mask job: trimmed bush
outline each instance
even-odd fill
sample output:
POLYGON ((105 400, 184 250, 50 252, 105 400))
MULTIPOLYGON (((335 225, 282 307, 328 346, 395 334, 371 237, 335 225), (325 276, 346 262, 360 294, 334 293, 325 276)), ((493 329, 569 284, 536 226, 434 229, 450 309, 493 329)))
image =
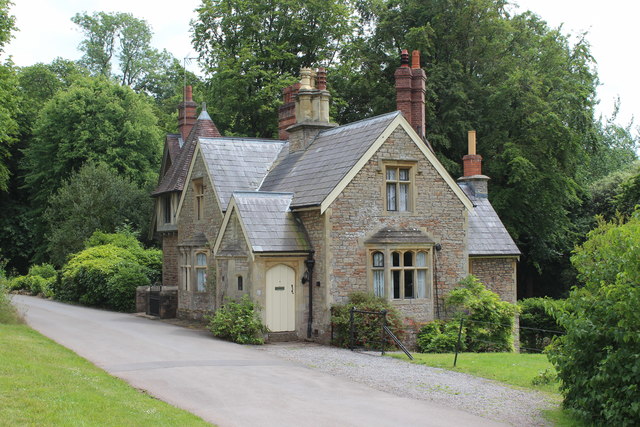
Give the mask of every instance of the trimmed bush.
POLYGON ((266 332, 266 328, 262 323, 258 313, 260 308, 247 295, 243 295, 239 301, 228 301, 211 316, 204 317, 209 321, 208 329, 217 337, 241 344, 264 344, 262 334, 266 332))
POLYGON ((132 233, 119 233, 111 234, 96 232, 85 243, 86 249, 73 255, 63 269, 60 282, 54 287, 55 298, 65 301, 69 301, 121 311, 131 311, 135 309, 135 289, 139 286, 146 286, 160 279, 161 271, 161 250, 145 250, 132 233))
MULTIPOLYGON (((424 325, 419 332, 417 339, 417 344, 419 352, 424 353, 449 353, 455 351, 458 339, 459 327, 459 323, 455 321, 446 322, 441 320, 435 320, 424 325)), ((462 334, 461 345, 460 352, 465 350, 466 329, 463 325, 462 334)))
POLYGON ((561 310, 564 306, 565 300, 556 300, 546 297, 544 298, 529 298, 518 301, 518 305, 520 312, 519 321, 520 327, 520 341, 521 351, 526 352, 530 352, 543 351, 551 342, 557 336, 562 335, 564 329, 556 320, 552 313, 561 310), (525 329, 527 328, 543 329, 539 330, 525 329), (557 331, 561 333, 549 332, 551 331, 557 331))
POLYGON ((448 308, 455 310, 455 322, 459 322, 460 316, 464 316, 464 324, 466 328, 465 345, 467 351, 474 352, 508 352, 513 351, 513 334, 514 322, 517 306, 501 300, 497 294, 489 290, 473 275, 469 275, 459 283, 460 287, 453 289, 449 294, 445 301, 448 308))
MULTIPOLYGON (((350 295, 348 303, 335 305, 331 309, 331 320, 333 331, 333 344, 340 347, 348 348, 350 344, 350 310, 352 306, 359 310, 376 312, 387 311, 387 326, 401 341, 404 337, 403 318, 399 311, 393 307, 389 301, 381 297, 377 297, 371 293, 357 292, 350 295)), ((380 316, 364 314, 355 314, 354 321, 356 335, 354 344, 358 347, 380 350, 381 330, 380 316)), ((385 343, 385 348, 392 348, 393 344, 388 338, 385 343)))

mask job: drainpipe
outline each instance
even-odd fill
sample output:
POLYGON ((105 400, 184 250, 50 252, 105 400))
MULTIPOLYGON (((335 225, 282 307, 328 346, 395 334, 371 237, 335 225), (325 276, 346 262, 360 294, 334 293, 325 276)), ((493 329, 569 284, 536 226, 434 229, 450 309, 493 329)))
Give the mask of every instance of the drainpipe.
POLYGON ((314 256, 315 251, 311 250, 309 253, 308 258, 304 262, 307 269, 307 278, 309 285, 309 310, 307 332, 307 338, 310 339, 312 335, 313 308, 313 271, 315 263, 314 256))

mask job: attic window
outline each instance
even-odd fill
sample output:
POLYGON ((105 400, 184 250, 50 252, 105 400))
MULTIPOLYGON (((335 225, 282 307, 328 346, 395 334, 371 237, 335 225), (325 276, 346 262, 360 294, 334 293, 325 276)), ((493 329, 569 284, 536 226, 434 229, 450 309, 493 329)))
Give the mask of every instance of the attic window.
POLYGON ((204 188, 203 181, 201 178, 193 181, 194 201, 195 219, 199 221, 204 218, 204 188))
POLYGON ((400 212, 406 212, 411 211, 412 201, 412 167, 405 165, 386 165, 386 207, 387 211, 400 212))

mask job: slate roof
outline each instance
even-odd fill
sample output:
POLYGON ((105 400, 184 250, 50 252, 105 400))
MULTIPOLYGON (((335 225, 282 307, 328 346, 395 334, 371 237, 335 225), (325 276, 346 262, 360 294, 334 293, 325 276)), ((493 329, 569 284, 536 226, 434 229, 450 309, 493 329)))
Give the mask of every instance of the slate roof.
POLYGON ((474 205, 473 211, 469 213, 469 222, 468 251, 470 256, 503 256, 507 255, 514 256, 519 256, 521 253, 506 229, 489 201, 487 197, 479 197, 475 196, 470 188, 468 183, 459 183, 460 186, 470 198, 474 205))
POLYGON ((197 120, 190 133, 168 171, 161 179, 159 184, 152 194, 154 196, 173 191, 182 191, 184 184, 195 149, 198 138, 203 137, 217 137, 221 136, 217 128, 206 111, 203 110, 197 120))
POLYGON ((285 141, 248 138, 217 138, 209 139, 201 138, 200 143, 200 148, 213 182, 223 210, 226 210, 227 206, 234 191, 253 191, 259 188, 265 176, 285 144, 285 141))
POLYGON ((294 192, 292 206, 297 207, 319 205, 329 194, 364 154, 381 134, 400 113, 397 111, 320 132, 311 145, 305 150, 293 153, 288 153, 288 146, 284 149, 275 166, 266 177, 260 188, 261 191, 294 192))
POLYGON ((237 211, 245 228, 253 252, 306 252, 311 250, 303 228, 289 208, 293 197, 293 193, 242 192, 234 192, 233 197, 237 211))
POLYGON ((174 163, 181 150, 182 146, 184 142, 179 134, 167 134, 166 139, 166 143, 169 153, 169 157, 172 163, 174 163))

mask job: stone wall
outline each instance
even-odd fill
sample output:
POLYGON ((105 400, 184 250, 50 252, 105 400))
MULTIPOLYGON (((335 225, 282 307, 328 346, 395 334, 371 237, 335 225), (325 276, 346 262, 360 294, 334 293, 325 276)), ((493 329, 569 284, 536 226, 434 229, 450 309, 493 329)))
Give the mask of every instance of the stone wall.
POLYGON ((504 300, 515 304, 517 295, 516 278, 516 264, 517 262, 515 258, 492 258, 472 257, 470 260, 470 273, 476 276, 487 288, 496 293, 504 300))
MULTIPOLYGON (((199 249, 205 249, 209 252, 207 256, 207 284, 205 292, 196 292, 195 287, 195 273, 193 267, 191 276, 192 290, 186 290, 181 286, 179 291, 178 302, 178 318, 200 319, 204 314, 214 312, 216 305, 216 266, 212 250, 223 219, 223 215, 220 209, 201 154, 198 152, 195 158, 189 182, 185 182, 183 192, 184 198, 177 222, 178 234, 177 241, 179 245, 201 232, 205 235, 209 246, 199 249), (192 180, 203 178, 204 190, 204 201, 203 218, 198 220, 196 215, 194 190, 192 180)), ((179 262, 177 270, 179 272, 179 262)))
MULTIPOLYGON (((331 205, 327 211, 330 230, 327 241, 329 256, 329 303, 346 301, 349 294, 356 291, 373 291, 367 272, 367 260, 370 248, 365 245, 367 238, 383 228, 402 229, 417 229, 427 234, 435 242, 441 244, 442 248, 436 258, 438 294, 442 297, 466 275, 468 270, 468 259, 466 247, 467 213, 464 205, 403 129, 398 127, 331 205), (400 163, 412 166, 413 186, 412 208, 410 212, 386 212, 385 164, 400 163)), ((430 298, 396 301, 392 302, 408 316, 419 322, 432 320, 434 316, 433 291, 430 298)))
POLYGON ((177 246, 178 240, 178 234, 174 232, 172 233, 162 233, 162 240, 163 261, 162 270, 162 286, 178 286, 178 265, 179 255, 177 246))

